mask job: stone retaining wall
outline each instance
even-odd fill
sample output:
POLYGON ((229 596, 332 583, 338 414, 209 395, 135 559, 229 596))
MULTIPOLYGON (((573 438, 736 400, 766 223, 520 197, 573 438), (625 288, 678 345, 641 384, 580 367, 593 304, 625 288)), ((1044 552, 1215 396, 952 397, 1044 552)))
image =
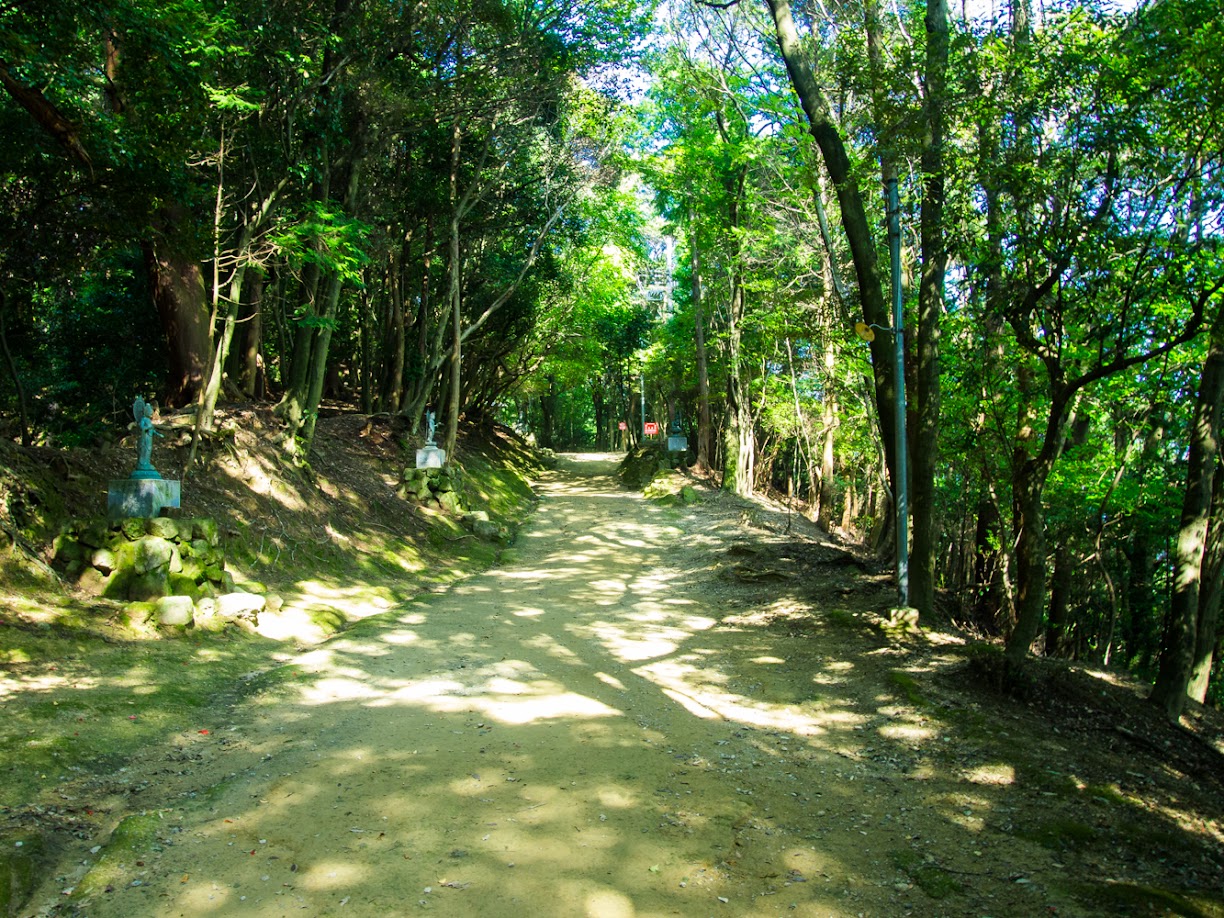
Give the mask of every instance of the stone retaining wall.
POLYGON ((188 596, 195 600, 233 591, 233 579, 225 569, 225 555, 217 522, 209 518, 183 519, 159 518, 127 518, 111 522, 91 521, 72 524, 56 538, 53 565, 86 592, 116 600, 150 601, 168 595, 188 596))
POLYGON ((56 538, 53 566, 87 592, 126 603, 128 622, 137 629, 146 625, 168 627, 221 627, 230 623, 253 627, 260 613, 272 605, 279 606, 279 598, 262 595, 262 586, 257 593, 239 589, 226 567, 225 552, 217 522, 208 518, 182 519, 159 517, 73 523, 56 538))

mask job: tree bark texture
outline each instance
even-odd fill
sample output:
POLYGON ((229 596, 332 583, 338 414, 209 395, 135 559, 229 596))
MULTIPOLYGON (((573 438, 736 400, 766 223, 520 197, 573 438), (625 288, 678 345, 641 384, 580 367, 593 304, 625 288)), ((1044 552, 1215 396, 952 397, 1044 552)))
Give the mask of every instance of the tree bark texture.
POLYGON ((142 245, 152 301, 160 321, 167 344, 168 363, 165 396, 167 405, 179 406, 192 402, 202 386, 209 357, 208 313, 206 302, 204 279, 199 263, 191 259, 168 254, 166 244, 147 241, 142 245))
POLYGON ((1224 476, 1217 465, 1213 488, 1212 514, 1209 525, 1207 549, 1203 560, 1194 666, 1188 690, 1189 697, 1201 704, 1206 701, 1213 664, 1219 657, 1221 652, 1218 625, 1221 606, 1224 595, 1224 476))
MULTIPOLYGON (((792 14, 789 0, 767 0, 775 25, 777 41, 792 84, 808 120, 809 128, 835 187, 843 225, 850 248, 858 284, 863 317, 868 324, 889 329, 892 323, 877 266, 876 249, 865 207, 844 141, 832 118, 830 108, 803 48, 792 14)), ((896 485, 895 402, 897 393, 890 336, 878 335, 870 345, 875 386, 875 401, 890 482, 896 485)))
POLYGON ((1220 308, 1212 324, 1208 356, 1203 368, 1191 429, 1185 493, 1175 551, 1174 584, 1166 630, 1159 661, 1159 670, 1151 698, 1173 721, 1179 718, 1187 702, 1189 683, 1195 667, 1203 566, 1206 553, 1214 480, 1219 454, 1219 438, 1221 403, 1224 398, 1224 308, 1220 308))
POLYGON ((702 298, 701 263, 700 247, 693 215, 690 210, 691 291, 694 314, 694 334, 698 380, 698 420, 696 462, 697 468, 703 471, 710 470, 711 417, 708 366, 705 337, 705 322, 702 298))
POLYGON ((916 340, 917 351, 915 424, 911 440, 912 446, 911 507, 913 519, 913 546, 910 561, 910 603, 924 615, 933 612, 935 603, 938 520, 936 509, 936 468, 939 444, 941 399, 940 384, 940 323, 943 310, 947 259, 944 226, 944 122, 948 52, 948 14, 946 0, 928 0, 925 20, 927 37, 925 92, 926 129, 921 156, 923 187, 920 234, 921 238, 922 268, 919 292, 919 317, 916 340))

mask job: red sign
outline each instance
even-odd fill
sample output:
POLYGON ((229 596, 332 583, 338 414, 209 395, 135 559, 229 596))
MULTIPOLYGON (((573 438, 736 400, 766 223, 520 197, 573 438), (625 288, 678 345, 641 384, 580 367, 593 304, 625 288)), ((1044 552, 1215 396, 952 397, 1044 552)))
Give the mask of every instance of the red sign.
POLYGON ((646 436, 654 436, 658 434, 658 424, 655 422, 646 422, 644 426, 646 436))
POLYGON ((618 423, 619 430, 623 431, 627 430, 627 423, 623 421, 618 423))

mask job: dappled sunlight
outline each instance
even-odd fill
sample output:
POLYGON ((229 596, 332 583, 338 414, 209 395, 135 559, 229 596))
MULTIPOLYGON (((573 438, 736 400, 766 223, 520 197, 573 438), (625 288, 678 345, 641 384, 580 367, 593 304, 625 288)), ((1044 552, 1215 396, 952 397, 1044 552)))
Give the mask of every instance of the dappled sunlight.
MULTIPOLYGON (((635 918, 638 914, 629 897, 613 889, 598 889, 583 895, 585 914, 589 918, 635 918)), ((583 886, 594 885, 583 883, 583 886)))
POLYGON ((677 650, 682 640, 689 636, 689 632, 683 629, 658 627, 650 628, 642 627, 633 635, 627 634, 620 626, 608 625, 602 627, 596 626, 590 629, 590 633, 602 642, 605 647, 616 659, 628 663, 633 663, 668 656, 677 650))
POLYGON ((792 704, 774 704, 745 697, 714 685, 706 671, 684 660, 672 659, 641 667, 635 671, 658 685, 671 697, 697 716, 707 718, 716 717, 763 729, 780 730, 800 736, 815 736, 825 732, 821 713, 807 706, 792 704))
POLYGON ((183 892, 178 898, 178 906, 190 914, 205 915, 223 909, 227 911, 233 908, 238 896, 237 891, 210 881, 199 882, 191 880, 190 875, 186 875, 183 892))
POLYGON ((996 763, 981 764, 973 768, 962 770, 963 779, 974 784, 990 786, 1009 786, 1015 784, 1016 780, 1015 767, 1009 763, 996 763))
POLYGON ((343 701, 376 699, 382 697, 383 691, 369 684, 359 677, 332 676, 317 679, 302 689, 303 701, 307 704, 331 704, 338 700, 343 701))
POLYGON ((901 743, 918 744, 927 742, 937 738, 940 732, 928 724, 911 721, 894 721, 878 728, 879 735, 889 740, 901 743))
MULTIPOLYGON (((489 717, 506 724, 525 724, 552 719, 620 716, 622 712, 595 700, 572 692, 561 692, 544 694, 537 697, 515 697, 524 694, 509 691, 500 696, 476 697, 468 696, 464 699, 467 703, 466 707, 482 711, 489 717)), ((445 711, 446 705, 436 704, 437 709, 445 711)), ((458 709, 452 706, 452 710, 462 709, 462 704, 458 709)))
MULTIPOLYGON (((165 914, 223 914, 266 918, 286 914, 400 915, 420 910, 449 915, 531 914, 552 918, 728 914, 755 918, 784 913, 841 917, 859 914, 1028 914, 1006 900, 931 906, 901 864, 903 855, 968 876, 1000 871, 973 856, 990 856, 1022 783, 1013 760, 985 752, 984 743, 958 746, 958 725, 940 704, 918 696, 939 686, 902 680, 932 671, 929 648, 882 641, 868 629, 870 613, 814 609, 799 589, 725 581, 695 545, 725 546, 725 539, 639 521, 675 518, 655 508, 630 509, 611 479, 575 484, 559 479, 507 565, 420 600, 383 606, 391 613, 297 659, 302 677, 278 684, 276 706, 259 709, 273 738, 250 752, 197 820, 163 855, 188 865, 195 845, 209 847, 209 876, 182 867, 158 893, 165 914)), ((313 602, 343 610, 351 587, 311 580, 313 602)))
POLYGON ((415 632, 407 631, 399 631, 395 632, 389 632, 383 636, 387 643, 401 646, 415 643, 421 639, 418 636, 415 632))
POLYGON ((322 891, 353 886, 362 882, 368 876, 368 871, 353 861, 337 859, 318 863, 299 875, 298 882, 309 891, 322 891))

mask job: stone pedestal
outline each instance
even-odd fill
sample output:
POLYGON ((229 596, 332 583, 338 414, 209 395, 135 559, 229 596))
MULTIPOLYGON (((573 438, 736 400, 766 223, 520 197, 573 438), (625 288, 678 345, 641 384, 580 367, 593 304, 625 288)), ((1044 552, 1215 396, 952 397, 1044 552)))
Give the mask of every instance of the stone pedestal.
POLYGON ((108 490, 108 518, 113 520, 127 517, 150 518, 159 516, 163 508, 180 508, 181 484, 180 480, 152 479, 136 479, 111 480, 108 490))
POLYGON ((688 441, 686 436, 680 435, 669 435, 667 448, 669 452, 686 452, 688 449, 688 441))
POLYGON ((444 468, 446 461, 446 451, 434 445, 428 445, 416 451, 416 468, 420 469, 437 468, 444 468))

